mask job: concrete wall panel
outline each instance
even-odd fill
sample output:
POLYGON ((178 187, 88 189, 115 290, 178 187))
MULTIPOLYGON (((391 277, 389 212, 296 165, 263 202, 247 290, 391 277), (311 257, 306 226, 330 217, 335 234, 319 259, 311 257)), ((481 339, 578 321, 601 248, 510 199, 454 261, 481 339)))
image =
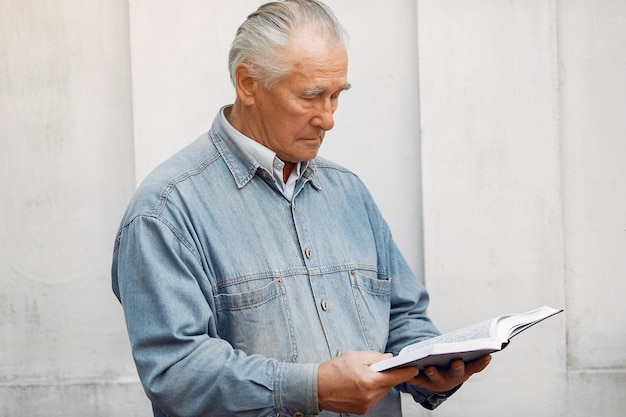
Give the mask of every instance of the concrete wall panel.
POLYGON ((626 292, 626 229, 626 195, 624 191, 626 184, 626 118, 623 110, 626 105, 626 6, 625 2, 604 0, 600 2, 570 1, 561 3, 560 37, 561 53, 563 165, 568 312, 568 363, 572 369, 620 369, 626 373, 626 319, 622 297, 626 292))
POLYGON ((80 2, 0 1, 0 202, 0 280, 0 416, 79 415, 109 415, 114 398, 123 399, 130 380, 138 387, 120 309, 110 290, 110 259, 114 234, 123 209, 134 187, 127 6, 124 1, 102 2, 80 2))
MULTIPOLYGON (((418 19, 421 109, 425 263, 426 281, 432 296, 431 315, 444 331, 509 312, 520 312, 544 305, 564 308, 562 222, 558 102, 556 8, 554 3, 541 1, 418 1, 418 19)), ((565 375, 565 320, 561 315, 519 336, 504 352, 494 355, 493 362, 485 372, 476 376, 438 412, 442 415, 465 415, 556 416, 563 412, 565 386, 559 383, 565 375)))

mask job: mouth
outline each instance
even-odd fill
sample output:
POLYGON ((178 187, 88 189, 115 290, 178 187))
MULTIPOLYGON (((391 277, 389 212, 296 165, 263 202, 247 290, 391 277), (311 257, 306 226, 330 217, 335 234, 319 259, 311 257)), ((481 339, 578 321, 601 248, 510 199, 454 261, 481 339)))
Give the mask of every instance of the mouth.
POLYGON ((315 145, 316 146, 320 147, 325 137, 325 133, 326 132, 322 131, 315 136, 304 136, 299 139, 300 140, 304 143, 306 143, 311 146, 315 145))
POLYGON ((323 139, 324 135, 322 133, 321 135, 313 137, 303 137, 300 139, 309 142, 307 141, 312 141, 321 142, 323 139))

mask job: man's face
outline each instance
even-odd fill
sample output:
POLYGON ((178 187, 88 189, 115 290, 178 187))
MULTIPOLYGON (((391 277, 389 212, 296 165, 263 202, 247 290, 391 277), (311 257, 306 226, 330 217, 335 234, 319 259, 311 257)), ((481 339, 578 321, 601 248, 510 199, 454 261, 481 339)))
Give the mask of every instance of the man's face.
POLYGON ((292 69, 291 74, 282 79, 270 89, 266 89, 262 82, 254 82, 254 101, 251 107, 245 133, 276 153, 282 161, 295 163, 311 159, 316 156, 326 132, 334 127, 333 113, 337 109, 339 94, 350 86, 347 81, 347 69, 348 65, 347 52, 343 46, 333 43, 328 43, 318 36, 304 31, 302 35, 294 38, 288 59, 292 69))

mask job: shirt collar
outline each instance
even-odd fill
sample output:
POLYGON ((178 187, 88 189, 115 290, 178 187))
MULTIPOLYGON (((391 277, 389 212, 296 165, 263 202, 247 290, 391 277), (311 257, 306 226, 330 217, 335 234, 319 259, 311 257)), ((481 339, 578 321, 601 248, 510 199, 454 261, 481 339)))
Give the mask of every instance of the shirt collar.
MULTIPOLYGON (((226 134, 235 144, 241 151, 245 153, 253 159, 273 176, 276 181, 284 185, 283 177, 282 175, 284 166, 284 162, 277 157, 276 153, 254 140, 244 135, 233 127, 228 120, 225 114, 226 109, 233 106, 229 105, 223 107, 220 111, 219 115, 226 134)), ((298 179, 300 178, 308 163, 299 162, 294 169, 298 179)))
MULTIPOLYGON (((231 138, 227 130, 229 124, 222 116, 222 108, 214 119, 210 129, 207 133, 207 136, 225 163, 231 173, 238 188, 243 188, 256 175, 261 166, 259 162, 247 153, 240 149, 231 138)), ((318 173, 317 158, 307 161, 303 161, 301 165, 301 176, 316 189, 321 191, 322 187, 318 177, 318 173)), ((261 168, 264 172, 269 173, 266 169, 261 168)))

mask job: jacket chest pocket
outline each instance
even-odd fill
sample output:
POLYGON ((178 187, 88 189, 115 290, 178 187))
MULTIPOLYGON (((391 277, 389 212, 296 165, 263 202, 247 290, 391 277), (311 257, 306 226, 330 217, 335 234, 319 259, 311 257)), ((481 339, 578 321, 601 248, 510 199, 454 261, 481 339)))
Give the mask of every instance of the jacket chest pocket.
POLYGON ((257 354, 287 362, 295 362, 297 357, 296 346, 287 303, 285 287, 282 278, 278 278, 264 284, 257 281, 253 283, 261 287, 250 289, 252 283, 248 282, 227 287, 224 292, 220 292, 214 296, 215 301, 219 336, 230 343, 235 349, 239 349, 248 354, 257 354))
POLYGON ((362 330, 367 340, 370 349, 383 352, 387 343, 389 328, 390 299, 391 285, 391 281, 379 279, 372 271, 351 270, 349 274, 356 307, 361 325, 362 330))

